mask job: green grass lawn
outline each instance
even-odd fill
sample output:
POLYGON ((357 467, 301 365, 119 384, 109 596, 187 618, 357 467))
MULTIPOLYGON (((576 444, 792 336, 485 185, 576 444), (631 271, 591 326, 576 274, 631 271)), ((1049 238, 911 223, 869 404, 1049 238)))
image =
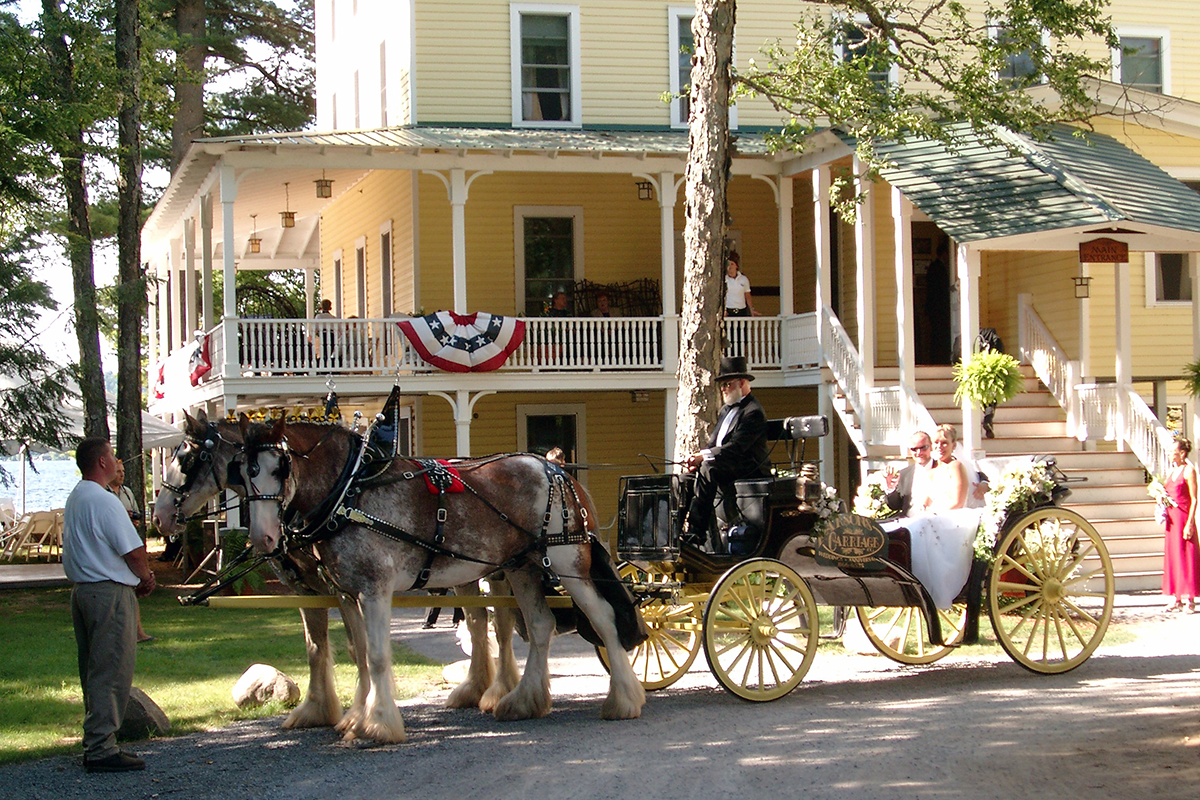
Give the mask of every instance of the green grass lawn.
MULTIPOLYGON (((241 674, 253 663, 270 663, 293 678, 304 693, 309 678, 300 617, 295 610, 183 608, 171 590, 161 590, 141 601, 143 626, 157 641, 139 645, 134 685, 144 690, 163 710, 172 723, 172 735, 219 727, 233 721, 273 715, 286 710, 275 704, 251 710, 236 709, 230 691, 241 674)), ((0 592, 3 645, 0 649, 0 764, 53 754, 79 752, 83 711, 67 588, 0 592)), ((441 681, 441 665, 395 644, 393 661, 397 682, 397 699, 411 698, 441 681)), ((344 630, 339 622, 330 624, 330 637, 335 646, 337 691, 344 707, 351 703, 357 674, 346 653, 344 630)))

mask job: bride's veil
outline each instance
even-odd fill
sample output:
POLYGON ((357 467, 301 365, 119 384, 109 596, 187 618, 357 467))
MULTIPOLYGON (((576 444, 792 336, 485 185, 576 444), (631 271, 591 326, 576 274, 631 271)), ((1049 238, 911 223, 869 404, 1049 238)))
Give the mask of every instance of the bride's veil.
POLYGON ((958 461, 964 465, 969 481, 967 499, 965 507, 970 508, 981 508, 985 506, 985 497, 988 476, 981 472, 980 466, 970 455, 960 440, 956 444, 953 455, 958 461))

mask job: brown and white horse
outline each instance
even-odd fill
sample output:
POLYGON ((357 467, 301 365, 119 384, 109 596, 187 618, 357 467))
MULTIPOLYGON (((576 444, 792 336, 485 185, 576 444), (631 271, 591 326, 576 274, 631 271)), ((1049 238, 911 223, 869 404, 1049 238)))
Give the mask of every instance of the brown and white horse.
MULTIPOLYGON (((154 503, 152 521, 165 536, 176 532, 179 521, 201 512, 208 501, 227 489, 245 495, 236 467, 231 481, 230 468, 242 451, 242 432, 236 423, 220 421, 210 423, 202 410, 196 418, 186 415, 184 438, 163 470, 162 487, 154 503)), ((370 687, 365 652, 356 643, 365 642, 357 602, 338 595, 352 659, 358 666, 358 682, 352 706, 344 713, 336 694, 332 653, 328 638, 328 610, 324 608, 300 609, 311 676, 304 701, 285 718, 283 728, 333 726, 348 733, 362 713, 370 687)), ((512 613, 507 609, 498 609, 495 624, 499 652, 495 661, 487 657, 487 648, 473 647, 470 668, 464 681, 450 693, 445 705, 451 708, 478 707, 487 713, 493 710, 497 701, 515 687, 521 676, 512 651, 512 613)), ((285 585, 297 594, 331 594, 319 572, 311 547, 288 552, 293 572, 281 569, 278 560, 269 562, 285 585)), ((484 609, 467 609, 466 617, 473 642, 486 640, 487 615, 484 609)), ((458 594, 478 594, 477 583, 455 588, 458 594)), ((301 423, 307 427, 323 430, 329 426, 324 423, 301 423)))
MULTIPOLYGON (((534 455, 513 455, 455 463, 467 492, 439 496, 427 490, 419 463, 397 458, 382 476, 352 488, 331 512, 338 529, 316 540, 316 547, 338 589, 356 600, 364 621, 366 658, 371 687, 363 714, 346 733, 384 742, 405 742, 404 725, 393 698, 390 628, 392 594, 415 587, 446 588, 472 583, 503 565, 526 622, 530 649, 525 671, 517 686, 496 703, 493 713, 500 720, 541 717, 550 710, 548 649, 556 624, 543 595, 544 566, 553 570, 610 654, 610 688, 601 713, 607 719, 637 718, 646 695, 627 658, 613 655, 634 648, 646 634, 623 589, 594 580, 593 574, 616 575, 602 549, 592 543, 590 527, 596 516, 585 491, 563 471, 534 455), (617 619, 626 622, 618 632, 617 619)), ((246 488, 250 542, 261 554, 275 551, 285 533, 284 517, 319 523, 332 496, 344 490, 340 480, 347 462, 358 458, 359 439, 344 429, 322 432, 280 421, 273 425, 253 424, 241 417, 244 456, 238 460, 246 488)))

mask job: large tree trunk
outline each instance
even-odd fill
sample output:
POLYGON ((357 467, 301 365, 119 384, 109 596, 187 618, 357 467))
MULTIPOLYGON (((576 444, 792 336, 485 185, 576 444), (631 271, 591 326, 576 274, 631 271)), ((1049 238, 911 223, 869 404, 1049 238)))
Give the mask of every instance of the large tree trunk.
POLYGON ((73 273, 75 324, 80 355, 77 375, 83 399, 85 436, 109 438, 104 382, 100 356, 99 329, 93 263, 93 254, 84 166, 85 149, 83 128, 77 117, 73 59, 67 42, 59 0, 42 0, 45 42, 64 120, 55 148, 61 162, 64 192, 67 206, 67 250, 73 273))
POLYGON ((726 258, 727 188, 732 157, 729 121, 730 75, 736 7, 735 0, 698 0, 692 26, 696 52, 691 75, 691 111, 686 186, 685 258, 680 361, 674 459, 678 461, 705 445, 720 406, 713 378, 718 365, 722 341, 722 283, 726 258))
POLYGON ((176 28, 178 36, 175 90, 177 109, 172 128, 172 173, 181 162, 191 142, 203 135, 204 121, 204 68, 208 50, 205 42, 206 20, 205 0, 178 0, 176 7, 176 28))
POLYGON ((141 336, 146 304, 146 290, 140 256, 140 219, 142 166, 140 144, 140 27, 138 15, 138 0, 116 0, 115 47, 116 64, 121 80, 118 116, 118 252, 119 271, 117 289, 118 343, 117 416, 117 453, 126 463, 126 483, 132 492, 139 509, 144 507, 145 466, 142 460, 141 393, 141 336))

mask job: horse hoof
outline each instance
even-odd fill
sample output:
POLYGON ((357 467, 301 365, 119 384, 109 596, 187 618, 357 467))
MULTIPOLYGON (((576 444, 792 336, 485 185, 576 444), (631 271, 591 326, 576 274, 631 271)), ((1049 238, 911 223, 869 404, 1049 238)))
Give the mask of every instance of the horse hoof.
POLYGON ((481 698, 485 695, 477 684, 467 681, 457 686, 450 694, 445 702, 445 708, 456 709, 481 707, 481 698))
POLYGON ((496 705, 492 713, 498 721, 512 721, 541 718, 549 714, 551 703, 548 695, 541 701, 518 695, 515 690, 502 698, 496 705))

